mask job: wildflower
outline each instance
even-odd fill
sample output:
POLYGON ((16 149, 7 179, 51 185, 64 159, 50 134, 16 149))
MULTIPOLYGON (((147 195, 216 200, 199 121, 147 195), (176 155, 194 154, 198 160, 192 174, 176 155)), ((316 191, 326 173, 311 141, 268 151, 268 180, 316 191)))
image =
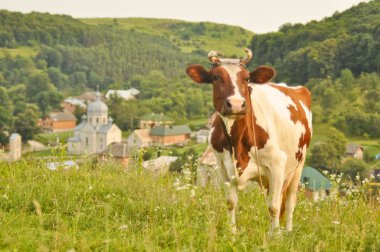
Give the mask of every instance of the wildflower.
POLYGON ((338 221, 332 221, 331 223, 336 225, 340 225, 340 222, 338 221))
POLYGON ((128 229, 128 225, 126 224, 121 225, 118 229, 121 230, 127 230, 128 229))
POLYGON ((8 196, 5 194, 3 194, 3 198, 6 198, 4 199, 8 200, 8 196))

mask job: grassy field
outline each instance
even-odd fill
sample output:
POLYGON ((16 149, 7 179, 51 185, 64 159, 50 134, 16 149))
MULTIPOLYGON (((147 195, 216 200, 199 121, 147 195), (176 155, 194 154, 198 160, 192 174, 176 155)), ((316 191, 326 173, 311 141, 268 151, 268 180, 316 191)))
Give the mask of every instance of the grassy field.
POLYGON ((163 175, 153 174, 136 167, 127 171, 112 163, 100 164, 88 160, 77 170, 48 171, 45 167, 44 161, 26 160, 15 163, 0 163, 0 250, 37 251, 188 251, 380 251, 380 208, 379 199, 367 199, 361 194, 347 198, 340 198, 332 196, 328 199, 317 203, 307 202, 301 192, 294 216, 295 230, 273 238, 268 235, 269 219, 262 195, 256 187, 251 187, 247 190, 239 193, 239 207, 237 212, 238 232, 235 238, 230 232, 227 223, 225 199, 222 192, 214 188, 196 188, 190 183, 189 177, 169 174, 163 175))
POLYGON ((4 57, 6 53, 12 56, 13 57, 19 56, 24 57, 34 57, 38 53, 37 49, 30 47, 20 47, 18 48, 13 49, 7 48, 0 48, 0 58, 4 57))

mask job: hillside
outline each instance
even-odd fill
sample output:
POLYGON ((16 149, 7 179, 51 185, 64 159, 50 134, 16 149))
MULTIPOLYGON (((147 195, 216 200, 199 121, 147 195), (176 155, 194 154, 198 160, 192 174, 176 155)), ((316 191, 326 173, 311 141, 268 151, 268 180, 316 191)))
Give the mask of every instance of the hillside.
POLYGON ((187 22, 178 20, 168 19, 136 18, 119 18, 115 19, 107 18, 93 19, 79 19, 85 23, 93 25, 116 25, 128 31, 137 31, 153 35, 166 37, 183 51, 183 52, 199 54, 205 56, 211 50, 217 50, 231 56, 241 55, 242 48, 246 47, 253 33, 240 27, 232 26, 223 24, 219 24, 207 22, 187 22))
POLYGON ((278 71, 278 76, 282 81, 286 81, 293 84, 305 84, 310 78, 333 77, 338 77, 341 71, 345 69, 350 69, 355 76, 359 76, 363 72, 375 72, 380 73, 380 0, 374 0, 367 3, 362 3, 344 12, 335 14, 331 17, 326 18, 319 22, 313 21, 305 25, 299 24, 285 24, 276 32, 258 35, 253 37, 250 46, 255 53, 256 57, 255 65, 268 64, 275 66, 278 71))

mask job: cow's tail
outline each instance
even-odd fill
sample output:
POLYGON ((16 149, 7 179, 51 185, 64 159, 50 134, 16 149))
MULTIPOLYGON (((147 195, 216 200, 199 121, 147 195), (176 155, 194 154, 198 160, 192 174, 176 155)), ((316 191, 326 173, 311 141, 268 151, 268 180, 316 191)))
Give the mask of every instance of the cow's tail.
POLYGON ((282 219, 284 215, 286 206, 286 202, 287 190, 289 188, 285 188, 287 189, 283 190, 282 195, 282 200, 280 212, 280 219, 282 219))

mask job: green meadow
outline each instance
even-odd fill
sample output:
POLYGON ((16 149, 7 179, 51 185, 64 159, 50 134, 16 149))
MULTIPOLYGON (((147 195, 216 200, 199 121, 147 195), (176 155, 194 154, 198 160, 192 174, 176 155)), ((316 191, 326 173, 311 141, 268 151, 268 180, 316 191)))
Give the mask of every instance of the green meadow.
POLYGON ((268 232, 270 225, 263 195, 255 185, 239 193, 239 206, 237 212, 238 231, 235 237, 229 232, 224 194, 221 190, 213 187, 199 188, 193 185, 194 174, 185 172, 181 175, 175 174, 155 174, 136 166, 126 170, 111 162, 101 164, 90 159, 82 161, 79 169, 49 171, 46 167, 46 161, 28 158, 14 163, 0 162, 0 250, 9 251, 380 251, 380 198, 367 198, 364 186, 349 191, 348 196, 343 197, 333 194, 326 199, 315 203, 306 200, 302 188, 300 194, 294 217, 294 231, 270 236, 268 232))

